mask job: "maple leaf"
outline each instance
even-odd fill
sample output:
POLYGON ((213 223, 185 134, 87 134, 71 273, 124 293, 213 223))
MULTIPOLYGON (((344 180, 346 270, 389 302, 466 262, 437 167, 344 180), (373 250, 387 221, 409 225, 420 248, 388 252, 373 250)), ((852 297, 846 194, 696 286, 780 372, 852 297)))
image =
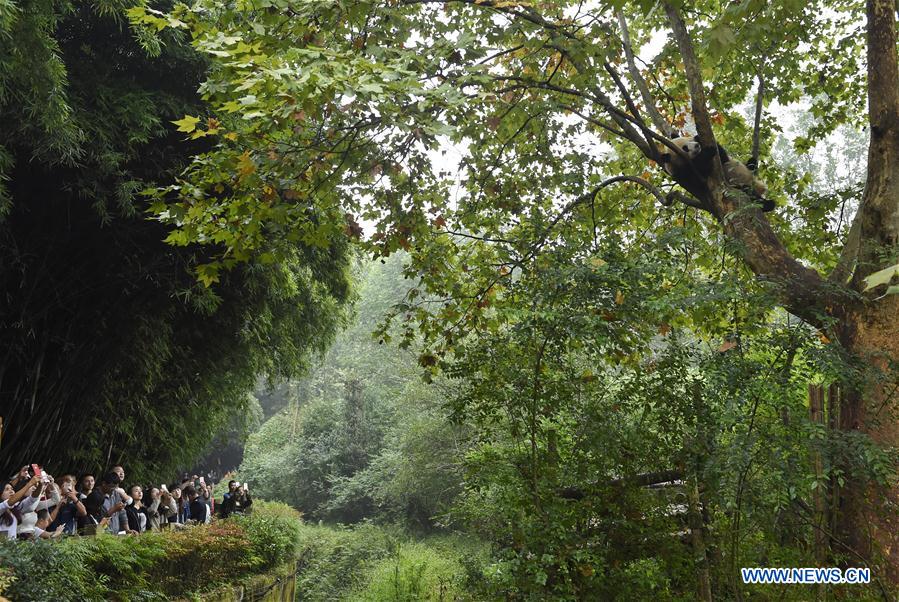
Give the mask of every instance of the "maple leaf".
POLYGON ((170 122, 178 126, 177 131, 186 133, 190 133, 194 131, 196 127, 200 120, 199 118, 187 115, 180 120, 170 122))
POLYGON ((238 159, 238 165, 237 163, 238 172, 241 177, 245 177, 251 175, 256 171, 256 167, 251 158, 249 151, 245 151, 238 159))

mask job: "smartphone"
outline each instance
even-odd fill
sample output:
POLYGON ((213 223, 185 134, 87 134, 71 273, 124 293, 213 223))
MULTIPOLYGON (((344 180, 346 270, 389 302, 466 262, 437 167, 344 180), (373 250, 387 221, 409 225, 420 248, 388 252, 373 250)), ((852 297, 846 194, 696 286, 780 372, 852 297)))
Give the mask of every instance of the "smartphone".
POLYGON ((203 476, 202 475, 199 479, 199 483, 202 485, 205 485, 205 480, 203 476))
POLYGON ((163 491, 169 492, 168 491, 166 484, 161 484, 160 489, 163 491))
POLYGON ((35 476, 39 477, 42 475, 42 471, 41 467, 37 464, 32 464, 31 466, 32 474, 35 476))

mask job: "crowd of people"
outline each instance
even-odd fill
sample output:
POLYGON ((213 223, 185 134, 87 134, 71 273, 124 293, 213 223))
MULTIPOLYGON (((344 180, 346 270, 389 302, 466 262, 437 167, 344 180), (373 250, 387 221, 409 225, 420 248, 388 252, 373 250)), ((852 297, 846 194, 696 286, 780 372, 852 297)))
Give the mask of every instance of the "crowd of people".
POLYGON ((103 531, 120 536, 210 522, 215 514, 223 519, 233 514, 245 512, 252 504, 247 485, 231 480, 220 502, 216 503, 213 484, 204 477, 184 474, 179 484, 154 486, 131 485, 126 491, 126 475, 123 466, 115 466, 97 480, 93 474, 83 474, 78 478, 70 473, 56 479, 36 464, 26 466, 4 483, 0 492, 0 538, 29 540, 58 538, 67 535, 94 535, 103 531))

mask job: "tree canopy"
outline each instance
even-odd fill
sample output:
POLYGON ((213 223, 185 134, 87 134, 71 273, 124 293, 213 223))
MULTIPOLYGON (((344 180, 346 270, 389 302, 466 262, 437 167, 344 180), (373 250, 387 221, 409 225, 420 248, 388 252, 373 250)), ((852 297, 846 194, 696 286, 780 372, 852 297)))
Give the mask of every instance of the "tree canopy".
POLYGON ((496 0, 266 0, 125 6, 40 5, 30 12, 0 0, 0 34, 15 42, 0 52, 0 117, 15 125, 0 143, 5 249, 2 269, 11 337, 0 392, 16 403, 5 442, 21 455, 65 425, 70 442, 86 433, 94 464, 107 449, 141 445, 161 452, 153 467, 169 463, 168 435, 190 440, 188 426, 224 424, 223 411, 241 404, 257 373, 292 374, 329 341, 348 295, 345 257, 353 243, 375 260, 408 251, 403 270, 412 283, 378 330, 376 341, 409 349, 426 380, 449 378, 454 388, 417 413, 386 411, 381 421, 345 368, 392 399, 403 396, 371 376, 379 356, 362 344, 318 373, 322 390, 266 423, 246 465, 275 476, 279 463, 293 462, 290 485, 312 480, 310 491, 270 490, 323 517, 357 520, 377 513, 369 487, 416 447, 400 445, 409 416, 433 418, 441 401, 456 425, 434 431, 424 459, 439 457, 440 434, 465 433, 445 475, 455 503, 450 513, 494 543, 494 565, 485 590, 505 598, 607 599, 628 591, 711 599, 714 591, 739 600, 747 591, 737 571, 748 563, 869 564, 876 567, 871 591, 887 596, 899 581, 897 378, 899 290, 899 73, 894 0, 632 2, 496 0), (757 160, 777 209, 765 215, 754 197, 729 183, 719 156, 705 181, 676 180, 657 167, 674 131, 695 134, 706 149, 721 143, 740 161, 757 160), (89 426, 71 420, 87 401, 100 409, 89 426), (149 410, 154 421, 128 422, 149 410), (89 242, 64 243, 82 232, 89 242))
MULTIPOLYGON (((277 0, 230 4, 209 0, 163 13, 142 5, 128 11, 133 24, 148 31, 184 30, 212 65, 201 91, 210 108, 176 122, 188 138, 213 142, 175 184, 153 190, 155 212, 173 228, 171 243, 211 242, 216 250, 201 275, 209 283, 246 257, 279 255, 265 244, 272 237, 323 245, 338 236, 358 238, 375 257, 410 249, 409 274, 418 280, 394 313, 407 326, 400 344, 423 343, 419 364, 429 372, 477 370, 489 384, 482 395, 506 401, 477 415, 482 429, 504 408, 514 438, 516 415, 527 427, 531 463, 557 446, 549 420, 571 396, 569 379, 545 376, 549 363, 578 354, 586 381, 609 365, 645 370, 658 336, 674 346, 680 338, 745 355, 754 344, 772 363, 745 376, 793 378, 797 358, 819 357, 805 379, 842 387, 829 416, 854 453, 830 460, 829 479, 845 474, 852 485, 827 487, 838 515, 829 532, 834 554, 885 561, 889 575, 899 574, 899 550, 889 516, 891 451, 896 440, 889 385, 895 382, 893 328, 897 299, 888 286, 896 271, 896 126, 899 110, 894 3, 885 1, 570 2, 399 0, 387 3, 277 0), (704 147, 720 142, 742 161, 759 158, 778 210, 764 217, 750 195, 728 185, 718 160, 705 186, 673 181, 655 167, 672 131, 695 131, 704 147), (849 172, 825 189, 798 165, 772 157, 773 142, 786 128, 777 117, 792 104, 812 119, 790 143, 798 156, 842 139, 829 136, 840 127, 870 127, 866 174, 849 172), (490 361, 470 363, 471 353, 497 342, 510 363, 488 375, 490 361), (793 340, 768 358, 769 336, 793 340), (874 449, 868 434, 887 447, 874 449)), ((733 399, 704 408, 718 418, 733 399)), ((731 392, 742 400, 753 388, 748 383, 731 392)), ((471 412, 478 389, 458 411, 471 412)), ((710 376, 699 387, 717 394, 710 376)), ((754 458, 739 471, 748 476, 754 458)), ((746 418, 754 431, 755 409, 746 418)))

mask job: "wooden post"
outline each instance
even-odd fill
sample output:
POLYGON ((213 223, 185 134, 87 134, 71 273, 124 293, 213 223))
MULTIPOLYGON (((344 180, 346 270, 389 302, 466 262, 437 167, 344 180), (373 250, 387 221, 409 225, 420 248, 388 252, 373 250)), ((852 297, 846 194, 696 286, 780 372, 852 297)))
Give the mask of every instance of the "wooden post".
MULTIPOLYGON (((826 550, 826 538, 824 532, 827 522, 826 518, 827 502, 825 488, 823 484, 823 458, 817 443, 812 442, 812 463, 817 485, 813 491, 813 502, 814 514, 813 518, 814 538, 814 557, 819 566, 824 566, 827 559, 826 550)), ((813 425, 824 425, 824 392, 823 387, 810 384, 808 388, 809 394, 809 402, 810 418, 813 425)))
POLYGON ((697 476, 693 471, 688 478, 687 486, 688 506, 688 519, 691 535, 691 541, 694 558, 694 564, 697 575, 699 600, 703 602, 712 602, 712 597, 710 575, 704 532, 701 503, 697 476))
POLYGON ((700 382, 696 381, 693 385, 694 410, 698 419, 695 446, 687 446, 693 448, 694 459, 690 466, 686 466, 686 490, 688 502, 688 522, 698 586, 698 599, 704 602, 712 602, 712 593, 707 544, 705 540, 705 522, 703 516, 702 499, 700 495, 699 481, 708 450, 708 443, 704 420, 707 409, 704 403, 700 382))
MULTIPOLYGON (((830 533, 834 534, 837 532, 839 511, 840 491, 839 484, 836 477, 833 473, 837 463, 831 453, 830 466, 832 472, 829 485, 829 525, 830 533)), ((828 424, 830 432, 835 433, 839 431, 841 427, 840 417, 841 407, 840 403, 842 391, 838 383, 832 383, 829 388, 828 393, 828 424)), ((831 548, 833 549, 835 543, 831 542, 831 548)))

